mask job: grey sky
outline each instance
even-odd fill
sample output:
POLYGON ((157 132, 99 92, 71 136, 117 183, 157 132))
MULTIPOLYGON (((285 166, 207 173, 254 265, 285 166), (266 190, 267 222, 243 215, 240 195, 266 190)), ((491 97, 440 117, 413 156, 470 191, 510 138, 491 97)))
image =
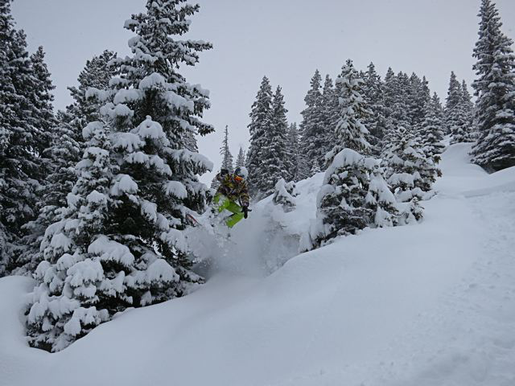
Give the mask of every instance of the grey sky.
MULTIPOLYGON (((201 64, 183 72, 191 83, 199 83, 211 91, 212 108, 205 114, 205 121, 215 125, 217 132, 199 140, 200 150, 219 166, 219 153, 224 125, 229 125, 231 150, 235 157, 240 145, 247 146, 249 113, 263 75, 268 75, 274 87, 282 85, 290 120, 300 122, 300 112, 304 107, 303 99, 309 87, 309 81, 317 67, 324 77, 328 72, 334 79, 347 58, 353 59, 357 67, 364 69, 372 60, 383 77, 390 65, 395 71, 414 72, 429 79, 431 89, 445 99, 450 71, 454 69, 459 79, 465 79, 469 85, 473 78, 471 53, 477 37, 479 0, 197 0, 202 10, 192 18, 191 38, 212 41, 214 49, 201 55, 201 64)), ((108 48, 123 54, 128 54, 127 41, 133 34, 123 29, 124 21, 143 9, 147 0, 14 0, 13 12, 18 27, 26 30, 30 50, 34 51, 38 45, 43 45, 47 53, 47 60, 56 87, 56 107, 62 108, 71 101, 66 87, 76 83, 76 79, 86 60, 108 48)), ((515 39, 515 0, 496 0, 504 26, 504 32, 515 39)), ((203 178, 209 182, 210 175, 203 178)))

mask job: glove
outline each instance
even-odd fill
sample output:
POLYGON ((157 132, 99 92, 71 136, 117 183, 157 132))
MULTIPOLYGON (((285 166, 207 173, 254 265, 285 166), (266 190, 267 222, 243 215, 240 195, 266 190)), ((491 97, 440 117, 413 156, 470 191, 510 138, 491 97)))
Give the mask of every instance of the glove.
POLYGON ((248 206, 243 206, 242 209, 244 216, 245 219, 249 218, 248 217, 248 206))

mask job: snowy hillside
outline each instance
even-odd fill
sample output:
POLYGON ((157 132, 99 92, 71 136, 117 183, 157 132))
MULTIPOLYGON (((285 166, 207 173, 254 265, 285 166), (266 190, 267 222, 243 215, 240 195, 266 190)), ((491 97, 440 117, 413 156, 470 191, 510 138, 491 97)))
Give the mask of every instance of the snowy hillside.
POLYGON ((444 154, 441 166, 444 176, 435 184, 439 194, 425 204, 425 220, 418 225, 363 231, 360 235, 343 238, 326 247, 296 256, 298 235, 315 216, 315 198, 322 179, 321 174, 298 184, 297 210, 285 214, 268 199, 258 204, 249 218, 236 228, 224 250, 214 254, 208 283, 189 296, 141 309, 131 309, 100 326, 62 352, 52 354, 28 347, 25 342, 22 311, 25 296, 34 286, 29 278, 7 277, 0 280, 0 386, 57 385, 124 385, 317 386, 321 385, 416 386, 514 386, 515 377, 515 167, 488 175, 468 160, 469 144, 452 145, 444 154))

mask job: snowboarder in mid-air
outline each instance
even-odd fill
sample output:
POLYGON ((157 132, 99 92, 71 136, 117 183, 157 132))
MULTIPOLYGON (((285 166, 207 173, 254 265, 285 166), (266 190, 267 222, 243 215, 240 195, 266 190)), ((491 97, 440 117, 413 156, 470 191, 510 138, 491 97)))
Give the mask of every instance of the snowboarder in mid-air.
POLYGON ((227 210, 233 214, 225 220, 226 225, 231 228, 244 218, 248 218, 249 206, 249 197, 247 184, 245 180, 247 173, 246 169, 238 166, 232 175, 227 169, 221 169, 220 173, 215 177, 220 184, 215 195, 214 200, 218 213, 227 210))

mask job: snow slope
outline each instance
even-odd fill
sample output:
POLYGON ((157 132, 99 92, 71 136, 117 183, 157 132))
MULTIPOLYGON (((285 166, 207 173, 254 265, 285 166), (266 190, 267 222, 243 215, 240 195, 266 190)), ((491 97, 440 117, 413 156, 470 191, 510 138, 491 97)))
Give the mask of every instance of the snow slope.
POLYGON ((468 161, 469 145, 459 144, 450 147, 442 157, 444 177, 437 182, 438 195, 425 204, 425 221, 418 225, 378 230, 366 230, 359 235, 343 238, 324 248, 296 256, 296 236, 314 216, 314 199, 321 175, 300 183, 296 211, 284 214, 268 200, 258 203, 250 217, 233 231, 232 241, 219 253, 213 252, 215 263, 211 268, 209 282, 190 296, 143 309, 128 310, 60 353, 52 354, 28 348, 24 342, 21 312, 24 296, 31 287, 30 279, 15 277, 0 279, 0 385, 124 385, 317 386, 321 385, 416 386, 511 386, 515 383, 515 167, 489 176, 468 161))

